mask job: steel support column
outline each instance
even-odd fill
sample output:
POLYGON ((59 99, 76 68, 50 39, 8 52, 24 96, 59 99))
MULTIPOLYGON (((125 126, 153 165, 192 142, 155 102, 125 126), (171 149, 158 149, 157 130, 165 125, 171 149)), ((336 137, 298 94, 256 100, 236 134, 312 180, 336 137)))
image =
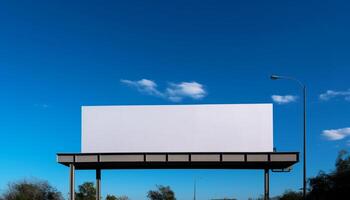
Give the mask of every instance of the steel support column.
POLYGON ((70 175, 69 179, 70 181, 69 194, 69 198, 70 196, 69 200, 75 200, 75 168, 74 164, 69 164, 70 170, 70 175))
POLYGON ((264 172, 264 200, 269 200, 269 169, 265 169, 264 172))
POLYGON ((101 200, 101 169, 96 169, 96 200, 101 200))

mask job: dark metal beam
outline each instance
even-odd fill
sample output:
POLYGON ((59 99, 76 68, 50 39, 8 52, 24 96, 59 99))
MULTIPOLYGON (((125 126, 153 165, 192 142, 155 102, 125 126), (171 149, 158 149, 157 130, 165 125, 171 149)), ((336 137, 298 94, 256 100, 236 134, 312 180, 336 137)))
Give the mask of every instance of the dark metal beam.
POLYGON ((75 169, 83 170, 110 169, 284 169, 290 167, 299 161, 299 154, 296 152, 272 152, 226 153, 197 153, 199 152, 192 153, 187 153, 94 153, 57 154, 57 159, 58 163, 68 166, 71 164, 75 164, 75 169))
POLYGON ((265 169, 264 172, 264 200, 269 200, 269 169, 265 169))
POLYGON ((75 168, 74 164, 71 164, 69 165, 70 169, 70 176, 69 181, 70 179, 69 196, 70 196, 69 200, 75 200, 75 168))
POLYGON ((101 200, 101 169, 96 169, 96 200, 101 200))

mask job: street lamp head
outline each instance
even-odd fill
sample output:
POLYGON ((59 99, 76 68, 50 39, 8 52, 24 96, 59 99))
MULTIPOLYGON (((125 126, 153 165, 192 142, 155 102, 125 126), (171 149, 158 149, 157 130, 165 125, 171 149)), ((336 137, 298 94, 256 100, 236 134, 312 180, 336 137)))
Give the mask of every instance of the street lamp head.
POLYGON ((280 76, 275 75, 272 75, 271 74, 270 79, 275 80, 280 79, 280 76))

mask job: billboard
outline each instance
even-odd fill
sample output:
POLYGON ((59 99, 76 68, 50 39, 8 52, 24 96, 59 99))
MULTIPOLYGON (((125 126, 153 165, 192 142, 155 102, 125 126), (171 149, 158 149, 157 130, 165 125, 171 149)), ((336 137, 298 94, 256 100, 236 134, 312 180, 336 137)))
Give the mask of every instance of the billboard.
POLYGON ((82 106, 82 153, 111 153, 154 152, 273 152, 273 117, 272 104, 215 104, 211 105, 169 105, 135 106, 82 106))

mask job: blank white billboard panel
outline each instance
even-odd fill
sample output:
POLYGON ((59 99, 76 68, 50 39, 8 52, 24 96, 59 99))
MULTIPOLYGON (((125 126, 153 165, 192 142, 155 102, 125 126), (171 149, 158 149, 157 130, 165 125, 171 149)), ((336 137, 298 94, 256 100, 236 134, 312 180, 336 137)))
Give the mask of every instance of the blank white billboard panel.
POLYGON ((181 105, 139 106, 82 106, 82 153, 131 152, 273 152, 273 117, 272 104, 223 104, 219 105, 181 105))

